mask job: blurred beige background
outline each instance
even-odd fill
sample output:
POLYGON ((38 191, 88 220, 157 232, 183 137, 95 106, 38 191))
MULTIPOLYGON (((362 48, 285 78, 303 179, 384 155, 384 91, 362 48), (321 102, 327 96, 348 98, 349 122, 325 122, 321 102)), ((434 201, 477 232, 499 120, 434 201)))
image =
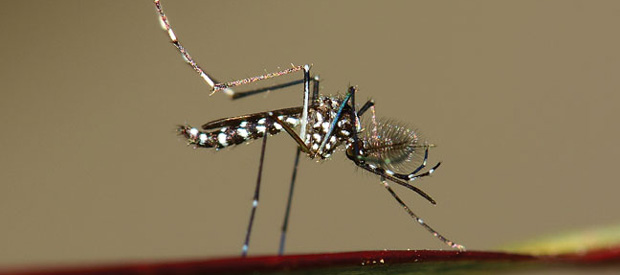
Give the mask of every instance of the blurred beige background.
MULTIPOLYGON (((472 249, 490 249, 544 235, 620 223, 618 168, 620 61, 620 1, 483 1, 423 2, 295 1, 163 1, 163 5, 179 37, 200 64, 220 80, 233 80, 310 62, 314 73, 321 74, 323 94, 344 93, 350 83, 360 86, 359 100, 374 98, 379 116, 392 117, 419 128, 437 147, 431 153, 431 162, 445 162, 432 177, 416 183, 439 201, 436 207, 401 187, 396 190, 428 223, 450 238, 472 249)), ((239 255, 251 205, 261 143, 257 142, 223 151, 191 150, 174 132, 177 123, 200 124, 223 117, 300 105, 300 87, 231 102, 221 93, 210 97, 206 85, 182 60, 161 29, 151 1, 3 1, 0 13, 0 117, 3 129, 0 140, 0 266, 113 262, 143 260, 193 259, 239 255)), ((358 169, 341 152, 323 164, 306 159, 301 162, 286 253, 390 249, 447 249, 444 245, 414 223, 379 184, 378 178, 358 169)), ((294 154, 295 144, 286 134, 269 139, 260 204, 249 255, 276 253, 294 154)))

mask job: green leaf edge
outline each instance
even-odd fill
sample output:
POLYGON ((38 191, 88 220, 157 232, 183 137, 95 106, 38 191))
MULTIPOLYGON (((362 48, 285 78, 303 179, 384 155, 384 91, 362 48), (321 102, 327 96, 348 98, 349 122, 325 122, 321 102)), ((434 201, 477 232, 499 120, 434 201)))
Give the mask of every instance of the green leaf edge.
POLYGON ((535 238, 529 241, 508 245, 500 248, 501 251, 513 253, 527 254, 539 256, 546 255, 554 255, 574 253, 583 253, 591 250, 604 249, 620 245, 620 224, 610 226, 598 227, 584 230, 567 232, 535 238))

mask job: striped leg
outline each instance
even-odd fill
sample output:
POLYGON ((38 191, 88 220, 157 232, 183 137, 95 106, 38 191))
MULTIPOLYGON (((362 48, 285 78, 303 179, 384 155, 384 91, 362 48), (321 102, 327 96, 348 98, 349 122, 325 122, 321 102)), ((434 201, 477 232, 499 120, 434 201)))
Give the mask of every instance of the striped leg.
POLYGON ((347 154, 347 157, 353 161, 354 161, 357 166, 368 171, 378 175, 389 180, 407 188, 417 193, 431 203, 436 205, 436 201, 422 190, 410 184, 395 177, 386 171, 390 171, 379 167, 359 161, 356 156, 351 155, 347 154))
POLYGON ((264 159, 267 137, 270 135, 266 132, 265 132, 262 143, 257 180, 255 191, 252 204, 252 208, 250 216, 249 223, 246 233, 244 244, 242 248, 242 257, 247 256, 252 228, 259 200, 260 189, 262 174, 264 159))
MULTIPOLYGON (((163 10, 160 0, 153 0, 155 6, 158 14, 162 28, 165 30, 171 42, 177 49, 187 63, 212 89, 211 95, 218 91, 222 91, 233 99, 243 96, 234 91, 231 87, 237 86, 258 81, 276 77, 279 76, 302 70, 305 66, 293 66, 292 68, 273 73, 270 73, 226 83, 217 83, 214 78, 205 72, 202 68, 192 57, 184 46, 180 42, 163 10)), ((290 86, 295 84, 298 82, 291 82, 290 86)))
POLYGON ((295 158, 293 170, 291 182, 289 190, 286 208, 282 228, 279 248, 278 255, 281 256, 284 254, 284 251, 289 220, 293 194, 297 173, 298 164, 299 164, 300 155, 302 150, 298 147, 296 151, 296 156, 295 158))
POLYGON ((428 231, 440 240, 450 247, 455 248, 461 251, 466 251, 465 247, 459 244, 453 242, 446 238, 442 235, 432 228, 426 223, 409 208, 392 189, 386 180, 385 177, 381 177, 381 181, 384 186, 387 190, 401 206, 409 215, 428 231))
MULTIPOLYGON (((197 72, 204 81, 213 89, 215 88, 215 82, 212 77, 207 74, 194 60, 186 49, 182 45, 179 41, 172 28, 164 12, 159 0, 154 0, 155 6, 159 15, 161 25, 168 35, 171 42, 178 50, 182 56, 185 61, 191 66, 193 70, 197 72)), ((215 92, 215 90, 212 91, 215 92)))
MULTIPOLYGON (((279 248, 278 255, 283 255, 284 251, 289 220, 292 203, 293 192, 297 174, 297 170, 301 153, 302 151, 307 152, 308 150, 307 146, 303 143, 300 137, 293 132, 287 130, 292 137, 297 141, 299 146, 296 151, 296 155, 294 163, 293 171, 288 195, 286 208, 282 228, 279 248)), ((319 78, 320 77, 316 76, 312 78, 313 86, 312 96, 310 100, 310 104, 313 104, 317 102, 319 97, 319 91, 320 83, 319 78)), ((308 83, 307 80, 310 77, 308 70, 304 75, 304 84, 308 83)), ((308 86, 304 86, 304 90, 305 88, 308 86)))
MULTIPOLYGON (((289 220, 292 202, 293 193, 297 174, 297 170, 301 153, 302 151, 307 152, 309 151, 308 147, 303 142, 300 137, 293 132, 292 129, 288 130, 285 129, 298 143, 291 181, 288 195, 286 208, 282 228, 279 248, 278 255, 283 255, 285 246, 289 220)), ((309 104, 315 104, 319 98, 319 77, 315 76, 312 80, 313 84, 313 89, 311 98, 309 100, 309 104)), ((309 83, 310 79, 309 66, 307 70, 304 71, 304 103, 308 102, 306 96, 309 92, 309 83)), ((302 112, 305 112, 305 118, 307 121, 307 110, 310 106, 304 105, 302 112)), ((304 124, 303 129, 306 129, 304 124)))
MULTIPOLYGON (((347 150, 346 154, 348 158, 352 160, 357 166, 380 176, 382 184, 386 189, 408 214, 428 231, 448 246, 455 248, 461 251, 465 251, 465 247, 459 244, 454 243, 443 236, 427 224, 411 210, 393 190, 390 186, 387 180, 389 180, 407 188, 419 194, 433 204, 437 204, 430 196, 420 189, 408 183, 407 181, 412 181, 418 178, 430 175, 440 166, 441 162, 438 163, 428 171, 420 174, 416 174, 426 166, 428 157, 429 146, 426 146, 423 163, 410 174, 398 174, 390 170, 385 169, 372 164, 367 163, 362 159, 359 158, 359 146, 354 146, 352 151, 347 150)), ((352 111, 354 116, 360 116, 370 108, 372 112, 373 130, 372 138, 379 138, 377 134, 377 123, 375 118, 374 103, 370 99, 360 110, 356 115, 355 110, 352 111)), ((360 144, 358 136, 354 135, 354 140, 353 144, 360 144)))
POLYGON ((426 172, 418 174, 416 174, 425 167, 426 167, 427 163, 429 148, 431 146, 427 146, 422 164, 418 167, 412 172, 408 174, 402 174, 394 173, 390 171, 387 172, 390 173, 395 177, 406 181, 413 181, 419 178, 431 175, 441 164, 441 162, 439 162, 434 166, 426 172))

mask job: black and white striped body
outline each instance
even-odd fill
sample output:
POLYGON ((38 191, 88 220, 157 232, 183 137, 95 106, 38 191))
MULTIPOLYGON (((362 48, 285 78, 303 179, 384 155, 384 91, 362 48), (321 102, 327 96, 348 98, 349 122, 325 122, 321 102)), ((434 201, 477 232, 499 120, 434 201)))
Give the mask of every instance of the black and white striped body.
MULTIPOLYGON (((283 126, 276 122, 268 123, 268 118, 263 117, 245 120, 239 120, 237 124, 223 126, 217 130, 209 131, 201 131, 197 128, 192 127, 188 125, 179 126, 179 133, 187 138, 188 142, 198 147, 221 149, 229 146, 241 144, 256 139, 262 138, 267 131, 271 136, 283 131, 283 126)), ((292 128, 298 126, 299 122, 298 114, 296 115, 281 115, 277 118, 292 128)))
MULTIPOLYGON (((343 144, 348 144, 352 142, 351 136, 354 130, 349 106, 344 106, 344 111, 338 119, 336 115, 342 103, 342 97, 320 97, 317 103, 309 108, 306 126, 306 136, 301 138, 308 149, 307 154, 312 158, 317 157, 324 159, 330 157, 337 147, 343 144), (335 118, 339 120, 333 127, 332 133, 327 142, 320 148, 335 118)), ((188 142, 198 147, 221 149, 230 146, 240 144, 263 137, 266 131, 272 136, 286 130, 279 123, 270 119, 267 113, 262 113, 262 117, 258 114, 242 116, 237 119, 221 120, 208 123, 204 126, 222 125, 217 130, 203 131, 188 125, 179 126, 179 133, 187 138, 188 142)), ((301 113, 276 114, 278 119, 293 129, 300 126, 301 113)), ((294 107, 286 110, 296 110, 294 107)))

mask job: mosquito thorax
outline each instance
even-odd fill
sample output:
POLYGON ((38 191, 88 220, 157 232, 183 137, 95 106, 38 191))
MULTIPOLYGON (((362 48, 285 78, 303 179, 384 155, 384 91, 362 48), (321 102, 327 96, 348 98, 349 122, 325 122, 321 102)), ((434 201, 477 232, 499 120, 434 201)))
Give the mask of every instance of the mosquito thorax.
POLYGON ((343 101, 342 96, 321 96, 316 104, 309 109, 306 127, 306 134, 303 140, 309 151, 308 154, 312 158, 317 156, 322 159, 330 157, 337 147, 348 142, 354 130, 354 124, 352 119, 350 106, 345 106, 342 114, 338 117, 337 113, 340 108, 343 101), (331 128, 331 135, 327 137, 331 128))

